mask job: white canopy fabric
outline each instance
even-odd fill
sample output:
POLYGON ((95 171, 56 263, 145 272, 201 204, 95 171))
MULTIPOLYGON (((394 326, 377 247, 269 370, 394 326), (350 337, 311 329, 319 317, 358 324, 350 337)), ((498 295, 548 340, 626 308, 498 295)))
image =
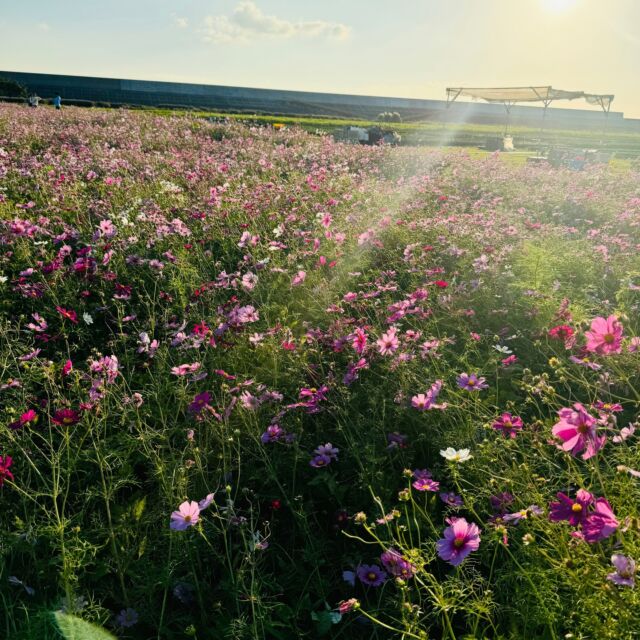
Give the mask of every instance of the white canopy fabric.
POLYGON ((582 91, 559 90, 549 86, 526 86, 524 87, 495 87, 487 88, 455 87, 447 88, 447 105, 451 104, 460 96, 466 96, 476 99, 482 99, 491 103, 504 103, 508 110, 512 104, 519 102, 544 102, 545 109, 553 100, 571 100, 584 98, 589 104, 598 105, 608 114, 614 95, 608 94, 589 94, 582 91))
POLYGON ((467 87, 447 88, 447 93, 448 97, 454 96, 457 97, 461 95, 484 100, 491 102, 528 102, 549 101, 559 99, 566 99, 571 100, 584 97, 584 92, 580 91, 568 91, 555 89, 550 86, 531 86, 527 87, 508 87, 486 88, 471 88, 467 87))

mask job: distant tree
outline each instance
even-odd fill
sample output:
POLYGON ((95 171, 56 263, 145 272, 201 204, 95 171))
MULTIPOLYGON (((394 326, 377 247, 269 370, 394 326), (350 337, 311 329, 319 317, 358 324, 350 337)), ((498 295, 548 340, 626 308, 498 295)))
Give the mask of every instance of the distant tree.
POLYGON ((14 80, 0 76, 0 96, 15 97, 27 97, 27 88, 18 82, 14 80))
POLYGON ((402 122, 402 118, 398 112, 388 112, 387 111, 380 113, 377 117, 378 122, 398 122, 396 123, 402 122))

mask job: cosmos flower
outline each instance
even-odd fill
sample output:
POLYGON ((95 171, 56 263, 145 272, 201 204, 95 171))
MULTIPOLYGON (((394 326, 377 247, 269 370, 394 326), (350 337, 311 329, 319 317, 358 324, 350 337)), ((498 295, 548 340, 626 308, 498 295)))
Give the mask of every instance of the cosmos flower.
POLYGON ((583 489, 579 489, 574 500, 570 499, 566 494, 559 492, 556 494, 559 500, 558 502, 550 502, 549 507, 550 511, 549 518, 552 521, 561 521, 566 520, 573 526, 577 526, 586 521, 589 507, 594 504, 595 499, 592 494, 583 489))
POLYGON ((70 426, 74 425, 78 423, 80 419, 80 413, 72 409, 64 408, 56 411, 52 417, 52 421, 56 424, 62 426, 70 426))
POLYGON ((583 451, 582 458, 586 460, 594 456, 605 444, 606 436, 598 436, 596 432, 597 422, 586 410, 582 404, 576 402, 572 408, 564 408, 557 411, 560 419, 552 428, 552 434, 562 441, 560 448, 576 456, 583 451))
POLYGON ((636 562, 631 558, 618 553, 611 555, 611 562, 614 567, 615 571, 607 575, 607 579, 620 586, 627 586, 633 588, 635 584, 636 562))
POLYGON ((478 378, 477 374, 473 374, 461 373, 456 380, 458 387, 470 391, 479 391, 488 388, 488 384, 486 384, 486 379, 483 377, 478 378))
POLYGON ((464 449, 456 450, 450 446, 444 450, 440 450, 440 455, 447 460, 452 462, 461 463, 465 462, 469 460, 473 457, 470 453, 470 450, 466 448, 464 449))
POLYGON ((443 503, 450 507, 456 508, 463 505, 463 501, 462 497, 458 495, 453 492, 442 492, 438 495, 443 503))
POLYGON ((14 478, 13 474, 9 469, 13 462, 12 457, 8 456, 0 456, 0 487, 2 487, 5 480, 13 480, 14 478))
POLYGON ((358 578, 363 584, 374 587, 379 587, 387 580, 387 574, 377 565, 361 565, 356 569, 356 574, 358 578))
POLYGON ((415 573, 415 568, 409 561, 405 560, 397 550, 393 548, 390 548, 381 554, 380 560, 388 573, 395 577, 406 579, 413 577, 415 573))
POLYGON ((587 339, 586 350, 592 352, 602 355, 608 355, 621 352, 621 347, 623 330, 623 326, 614 315, 610 315, 607 319, 600 317, 595 318, 591 324, 591 331, 586 331, 585 335, 587 339))
POLYGON ((200 509, 198 503, 194 501, 184 501, 176 511, 172 512, 170 519, 170 527, 172 530, 183 531, 197 523, 199 519, 200 509))
POLYGON ((473 523, 469 523, 463 518, 449 518, 445 521, 451 525, 444 530, 444 537, 436 542, 436 546, 439 557, 454 566, 460 565, 470 553, 477 550, 480 544, 480 531, 477 525, 473 523))
POLYGON ((439 490, 440 483, 431 478, 431 473, 425 469, 419 470, 418 469, 413 471, 413 476, 415 479, 412 485, 415 489, 422 492, 427 491, 434 492, 439 490))
POLYGON ((394 353, 399 347, 399 341, 397 337, 397 330, 395 327, 391 327, 388 331, 381 336, 376 342, 380 354, 384 356, 394 353))
POLYGON ((67 319, 73 323, 73 324, 77 324, 78 321, 76 312, 72 310, 68 310, 60 306, 56 306, 56 309, 62 317, 67 319))
POLYGON ((411 405, 419 411, 423 411, 433 409, 443 409, 448 405, 444 404, 436 404, 435 402, 439 394, 443 384, 442 380, 436 380, 431 386, 426 394, 422 394, 414 395, 411 400, 411 405))
POLYGON ((587 516, 586 520, 582 526, 582 534, 585 540, 590 543, 598 542, 611 536, 617 530, 619 523, 615 516, 609 503, 605 498, 596 498, 594 511, 587 516))
POLYGON ((492 427, 494 429, 501 432, 506 437, 515 438, 518 431, 520 431, 523 427, 523 420, 518 416, 512 416, 512 413, 505 412, 493 422, 492 427))

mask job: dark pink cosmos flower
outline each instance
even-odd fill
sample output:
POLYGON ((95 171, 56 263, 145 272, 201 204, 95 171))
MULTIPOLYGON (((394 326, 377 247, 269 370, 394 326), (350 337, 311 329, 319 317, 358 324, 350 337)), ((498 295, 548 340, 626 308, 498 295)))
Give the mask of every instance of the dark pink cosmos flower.
POLYGON ((360 355, 363 353, 367 345, 368 336, 366 332, 362 328, 357 328, 353 334, 352 343, 353 349, 360 355))
POLYGON ((477 525, 473 523, 469 523, 463 518, 449 518, 445 521, 451 525, 444 530, 444 538, 440 539, 436 544, 439 557, 454 566, 458 566, 472 552, 478 549, 480 544, 480 531, 477 525))
POLYGON ((595 503, 595 497, 590 493, 583 489, 579 489, 576 495, 576 499, 574 501, 565 494, 561 492, 557 493, 558 502, 552 502, 548 505, 550 510, 549 519, 552 521, 561 521, 566 520, 573 526, 577 526, 585 522, 588 514, 588 508, 595 503))
POLYGON ((57 410, 52 418, 53 422, 61 426, 71 426, 79 422, 80 418, 80 413, 72 409, 65 408, 57 410))
POLYGON ((8 425, 13 430, 15 430, 34 425, 38 422, 38 416, 34 409, 30 409, 25 412, 20 416, 18 420, 13 422, 8 425))
POLYGON ((69 375, 73 367, 72 361, 69 358, 65 363, 62 368, 62 375, 65 376, 69 375))
POLYGON ((191 403, 189 404, 188 409, 189 412, 195 415, 199 415, 205 407, 209 404, 211 400, 211 396, 209 392, 206 391, 196 395, 191 403))
POLYGON ((0 456, 0 487, 2 487, 5 480, 13 480, 14 478, 13 474, 9 469, 13 462, 12 458, 9 456, 0 456))
POLYGON ((623 326, 618 320, 616 316, 612 315, 606 319, 602 317, 598 317, 593 320, 591 324, 591 331, 584 332, 587 339, 586 348, 587 351, 597 353, 601 355, 607 355, 621 352, 621 347, 623 330, 623 326))
POLYGON ((570 326, 566 325, 558 325, 549 330, 549 336, 554 339, 562 340, 566 342, 568 340, 574 335, 574 330, 570 326))
POLYGON ((512 416, 512 414, 505 412, 493 422, 492 427, 502 433, 506 437, 515 438, 518 431, 520 431, 523 427, 523 420, 518 416, 512 416))
POLYGON ((585 461, 592 457, 603 447, 607 436, 598 436, 596 432, 597 422, 586 410, 582 404, 576 402, 572 408, 563 408, 557 412, 561 420, 552 427, 552 434, 563 441, 559 447, 575 456, 584 450, 582 457, 585 461))
POLYGON ((56 306, 56 310, 59 312, 62 317, 67 319, 71 321, 72 323, 77 324, 78 321, 76 312, 72 310, 68 310, 60 306, 56 306))

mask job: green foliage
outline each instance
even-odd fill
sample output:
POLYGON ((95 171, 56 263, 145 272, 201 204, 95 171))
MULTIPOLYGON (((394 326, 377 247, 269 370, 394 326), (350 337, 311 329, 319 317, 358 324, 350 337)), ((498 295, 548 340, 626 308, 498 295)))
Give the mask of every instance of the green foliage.
POLYGON ((103 629, 76 616, 59 612, 55 612, 53 616, 61 634, 64 640, 116 640, 114 636, 103 629))

